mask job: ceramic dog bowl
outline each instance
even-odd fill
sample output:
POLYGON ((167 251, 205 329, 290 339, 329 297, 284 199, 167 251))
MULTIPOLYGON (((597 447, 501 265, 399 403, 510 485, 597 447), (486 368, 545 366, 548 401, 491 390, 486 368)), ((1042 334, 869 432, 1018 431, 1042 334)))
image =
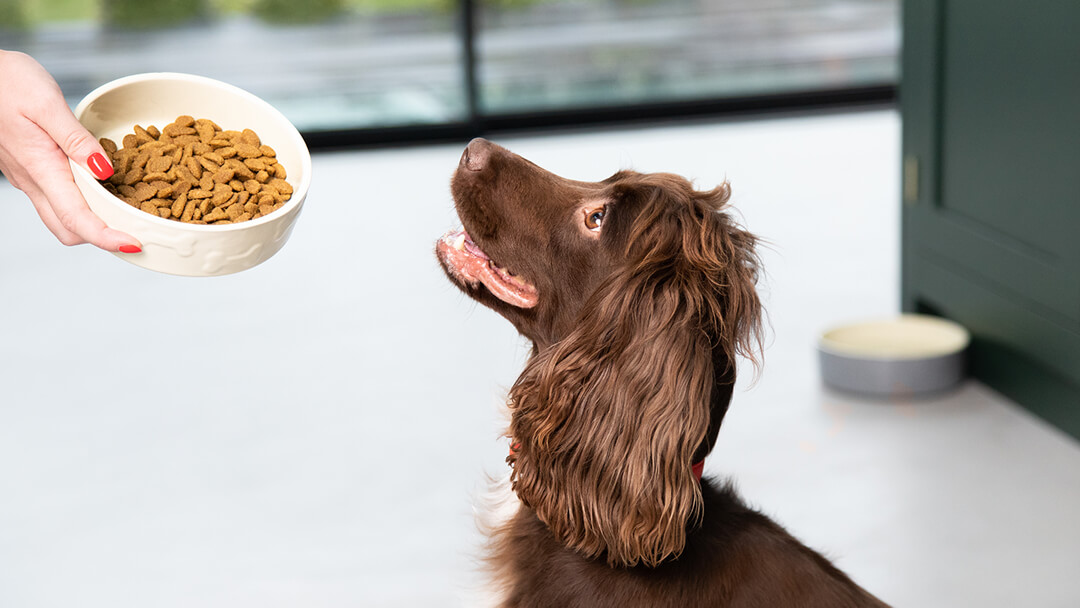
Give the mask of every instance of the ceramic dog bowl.
POLYGON ((820 366, 824 382, 833 388, 873 396, 915 396, 943 391, 957 384, 965 375, 965 353, 970 340, 969 332, 957 324, 940 318, 920 315, 904 315, 894 319, 848 325, 828 330, 821 335, 818 344, 820 366))
POLYGON ((109 226, 132 235, 142 243, 142 253, 117 255, 123 260, 159 272, 188 276, 213 276, 234 273, 256 266, 273 256, 289 238, 308 191, 311 177, 311 158, 305 142, 292 124, 268 103, 241 89, 209 78, 179 73, 149 73, 125 77, 103 85, 86 96, 76 107, 75 114, 82 124, 98 138, 106 137, 119 144, 124 135, 133 132, 134 125, 163 127, 182 115, 210 119, 226 130, 252 129, 276 152, 278 161, 287 171, 287 181, 293 188, 293 195, 278 211, 250 221, 227 225, 198 225, 166 220, 132 207, 110 193, 82 166, 71 162, 76 183, 90 208, 109 226))

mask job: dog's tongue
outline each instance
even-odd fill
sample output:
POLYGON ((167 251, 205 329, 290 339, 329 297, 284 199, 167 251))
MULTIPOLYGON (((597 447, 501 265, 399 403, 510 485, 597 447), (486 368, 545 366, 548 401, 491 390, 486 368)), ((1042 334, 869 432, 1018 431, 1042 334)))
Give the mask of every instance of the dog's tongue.
POLYGON ((532 285, 500 268, 475 244, 465 231, 456 231, 445 234, 441 243, 446 260, 465 280, 472 284, 480 281, 494 295, 504 302, 523 308, 531 308, 537 304, 537 292, 532 285))

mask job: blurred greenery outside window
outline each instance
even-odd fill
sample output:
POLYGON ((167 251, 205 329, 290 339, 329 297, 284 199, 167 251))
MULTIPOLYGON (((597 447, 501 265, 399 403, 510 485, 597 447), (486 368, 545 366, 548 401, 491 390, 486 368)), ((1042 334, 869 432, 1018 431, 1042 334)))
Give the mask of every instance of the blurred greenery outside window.
MULTIPOLYGON (((37 58, 55 77, 73 105, 93 88, 115 78, 141 72, 174 71, 200 74, 241 86, 282 110, 301 130, 312 131, 459 123, 469 120, 459 0, 0 0, 0 48, 22 50, 37 58)), ((484 115, 729 97, 894 84, 897 78, 898 0, 475 0, 476 109, 484 115)))

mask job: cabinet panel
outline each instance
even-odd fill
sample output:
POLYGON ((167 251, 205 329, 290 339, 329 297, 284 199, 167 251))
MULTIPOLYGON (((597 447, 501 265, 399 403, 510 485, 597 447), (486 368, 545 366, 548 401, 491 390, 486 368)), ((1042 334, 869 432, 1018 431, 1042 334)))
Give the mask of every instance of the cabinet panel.
POLYGON ((934 309, 968 327, 973 333, 972 359, 975 376, 1080 437, 1080 34, 1080 2, 1073 0, 905 0, 900 100, 903 119, 904 185, 902 294, 905 310, 934 309))
POLYGON ((1017 0, 997 0, 991 4, 977 0, 912 0, 905 3, 905 41, 901 97, 904 120, 905 162, 918 165, 918 192, 906 194, 905 246, 934 252, 1070 330, 1080 331, 1080 170, 1080 35, 1080 1, 1044 0, 1035 5, 1017 0))
POLYGON ((980 223, 1005 244, 1024 245, 1023 253, 1059 265, 1075 256, 1080 205, 1080 37, 1077 33, 1079 11, 1074 0, 1028 3, 1010 1, 948 0, 942 6, 940 73, 940 206, 980 223))

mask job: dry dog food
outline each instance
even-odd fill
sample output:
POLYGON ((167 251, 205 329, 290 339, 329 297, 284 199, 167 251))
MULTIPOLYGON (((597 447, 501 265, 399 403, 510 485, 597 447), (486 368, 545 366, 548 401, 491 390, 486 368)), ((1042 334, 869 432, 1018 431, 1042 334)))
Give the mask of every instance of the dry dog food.
POLYGON ((226 224, 242 222, 266 215, 280 208, 292 195, 292 187, 285 181, 286 173, 272 148, 262 144, 257 134, 248 128, 242 131, 223 130, 214 122, 185 115, 160 130, 152 125, 146 128, 136 125, 132 134, 124 135, 120 149, 113 141, 104 138, 99 141, 110 156, 116 173, 103 184, 109 191, 132 206, 167 219, 196 224, 226 224))

